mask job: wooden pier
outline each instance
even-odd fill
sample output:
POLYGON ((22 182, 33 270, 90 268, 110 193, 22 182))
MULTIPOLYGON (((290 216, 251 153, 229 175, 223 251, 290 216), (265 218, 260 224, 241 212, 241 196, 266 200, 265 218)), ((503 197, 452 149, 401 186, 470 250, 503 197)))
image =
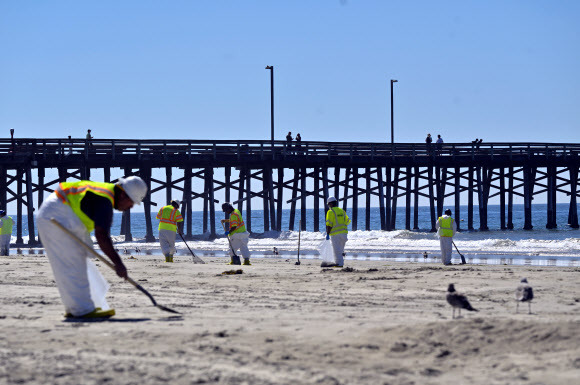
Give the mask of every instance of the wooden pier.
MULTIPOLYGON (((545 194, 547 203, 546 228, 556 228, 556 194, 561 193, 569 199, 568 226, 578 228, 577 200, 580 144, 540 143, 489 143, 411 144, 302 142, 300 146, 287 147, 286 141, 127 140, 41 139, 0 139, 0 209, 14 201, 16 205, 16 228, 17 244, 22 243, 23 215, 26 209, 30 245, 36 243, 33 212, 60 181, 91 179, 91 172, 102 171, 105 181, 115 182, 111 170, 121 176, 138 175, 150 186, 150 193, 143 202, 146 225, 146 241, 153 241, 152 205, 151 193, 165 191, 164 205, 173 198, 182 200, 186 237, 192 238, 192 203, 201 199, 203 210, 203 232, 215 236, 217 216, 222 216, 220 202, 229 201, 243 211, 249 232, 282 231, 282 211, 287 203, 290 207, 289 229, 293 231, 298 207, 303 231, 307 228, 307 209, 313 208, 312 224, 315 232, 325 229, 319 218, 329 195, 334 195, 351 216, 353 230, 357 230, 359 200, 364 198, 365 216, 365 230, 370 230, 370 208, 372 203, 379 201, 381 230, 395 230, 396 213, 404 209, 405 229, 428 229, 434 232, 437 218, 446 206, 454 207, 454 217, 461 217, 461 204, 467 200, 467 227, 459 230, 474 230, 474 208, 479 212, 478 230, 489 230, 487 204, 491 198, 499 196, 501 229, 513 229, 513 196, 522 197, 524 204, 524 229, 532 229, 532 204, 535 196, 545 194), (253 228, 251 221, 252 202, 259 202, 263 208, 263 228, 253 228), (430 223, 418 224, 419 198, 427 199, 430 207, 430 223), (55 179, 46 180, 47 169, 54 169, 55 179), (199 180, 203 187, 198 189, 191 187, 199 180), (153 177, 165 170, 165 178, 153 177), (307 208, 307 200, 313 204, 307 208)), ((127 241, 132 239, 130 216, 127 211, 123 216, 121 233, 127 241)))

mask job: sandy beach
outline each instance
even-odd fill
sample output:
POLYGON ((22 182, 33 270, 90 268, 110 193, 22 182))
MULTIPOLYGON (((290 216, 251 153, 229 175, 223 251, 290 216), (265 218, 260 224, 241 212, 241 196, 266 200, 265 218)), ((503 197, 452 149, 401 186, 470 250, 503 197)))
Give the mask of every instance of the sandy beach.
POLYGON ((0 258, 0 329, 0 384, 405 384, 573 384, 580 375, 580 268, 488 265, 450 266, 377 261, 346 261, 347 269, 320 269, 319 260, 304 260, 298 267, 293 259, 255 258, 252 266, 242 266, 243 274, 225 275, 221 273, 232 269, 223 257, 205 258, 207 265, 193 264, 190 257, 178 257, 173 264, 162 263, 162 256, 123 256, 131 277, 144 286, 160 304, 184 313, 179 317, 155 308, 146 296, 118 278, 101 263, 96 262, 112 286, 107 299, 118 315, 104 322, 67 322, 47 259, 40 255, 20 255, 0 258), (453 283, 480 312, 462 312, 462 318, 453 320, 445 296, 448 283, 453 283), (524 303, 515 315, 514 291, 521 277, 527 277, 536 294, 530 316, 524 303))

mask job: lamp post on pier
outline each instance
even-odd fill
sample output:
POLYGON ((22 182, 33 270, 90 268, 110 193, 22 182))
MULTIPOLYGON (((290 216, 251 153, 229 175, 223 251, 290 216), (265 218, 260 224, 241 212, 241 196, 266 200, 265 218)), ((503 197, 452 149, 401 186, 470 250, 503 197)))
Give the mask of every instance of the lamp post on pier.
POLYGON ((391 142, 393 145, 394 141, 394 117, 393 98, 393 84, 396 82, 398 82, 398 80, 391 79, 390 81, 391 101, 391 142))
POLYGON ((270 102, 271 108, 271 140, 272 152, 274 148, 274 66, 267 65, 264 69, 270 70, 270 78, 271 98, 270 102))

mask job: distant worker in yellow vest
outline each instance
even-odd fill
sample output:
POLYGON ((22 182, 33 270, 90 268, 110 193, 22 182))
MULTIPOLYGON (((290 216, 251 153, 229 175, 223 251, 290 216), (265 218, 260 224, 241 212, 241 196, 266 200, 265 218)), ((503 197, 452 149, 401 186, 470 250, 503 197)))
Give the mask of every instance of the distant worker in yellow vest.
POLYGON ((8 256, 10 247, 11 237, 13 226, 13 221, 11 217, 7 216, 5 210, 0 210, 0 256, 8 256))
POLYGON ((115 314, 114 309, 110 309, 105 298, 109 285, 89 257, 91 253, 51 221, 52 217, 90 247, 94 244, 89 234, 93 231, 100 248, 114 265, 117 275, 122 278, 127 278, 127 270, 119 255, 115 250, 110 235, 110 230, 113 219, 113 209, 121 211, 129 210, 135 204, 139 205, 147 193, 147 185, 141 178, 134 176, 120 179, 116 184, 87 181, 64 182, 45 200, 40 208, 37 218, 39 236, 46 251, 62 301, 65 307, 65 317, 84 318, 110 317, 115 314))
POLYGON ((445 209, 445 215, 438 218, 436 225, 440 239, 441 260, 444 265, 452 265, 451 260, 453 241, 453 237, 457 230, 457 226, 455 220, 451 217, 452 213, 450 209, 445 209))
POLYGON ((177 200, 172 200, 170 204, 161 208, 156 217, 160 222, 159 225, 159 239, 162 252, 167 262, 173 262, 173 256, 177 250, 175 248, 176 232, 183 233, 183 218, 179 210, 180 202, 177 200))
POLYGON ((351 222, 348 216, 344 210, 338 207, 338 203, 336 197, 329 197, 327 201, 329 208, 326 215, 326 240, 331 239, 334 255, 335 265, 329 265, 324 262, 322 267, 342 267, 344 264, 344 251, 345 245, 348 239, 348 231, 347 226, 351 222))
POLYGON ((229 223, 229 230, 224 231, 227 238, 229 236, 230 248, 229 252, 231 259, 230 265, 240 265, 241 263, 239 256, 234 252, 239 250, 241 253, 244 259, 243 265, 251 265, 250 260, 251 255, 248 248, 249 234, 246 230, 245 224, 242 218, 242 214, 239 210, 234 208, 231 204, 226 202, 222 206, 222 211, 228 215, 229 215, 229 219, 225 219, 220 222, 225 223, 229 223))

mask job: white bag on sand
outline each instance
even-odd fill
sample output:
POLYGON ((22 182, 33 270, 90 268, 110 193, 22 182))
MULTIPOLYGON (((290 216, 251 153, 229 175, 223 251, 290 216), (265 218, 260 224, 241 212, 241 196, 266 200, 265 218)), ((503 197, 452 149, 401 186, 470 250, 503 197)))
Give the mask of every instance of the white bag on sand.
POLYGON ((334 252, 332 242, 329 240, 324 240, 319 246, 319 252, 320 256, 323 261, 323 262, 327 262, 333 264, 335 263, 334 256, 334 252))

